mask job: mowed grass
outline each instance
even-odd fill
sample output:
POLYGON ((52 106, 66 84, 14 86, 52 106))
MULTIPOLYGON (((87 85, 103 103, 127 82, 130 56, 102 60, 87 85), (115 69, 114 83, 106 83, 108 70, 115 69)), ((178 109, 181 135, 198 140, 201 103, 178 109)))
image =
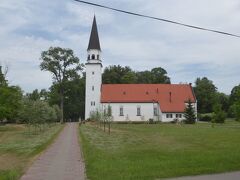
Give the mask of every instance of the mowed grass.
POLYGON ((42 132, 36 134, 32 133, 29 134, 27 127, 24 125, 12 125, 0 126, 0 180, 12 180, 19 179, 20 177, 36 156, 50 144, 61 130, 63 126, 59 124, 52 127, 42 132))
POLYGON ((86 167, 87 177, 92 180, 101 179, 107 180, 132 179, 156 179, 192 175, 215 173, 222 172, 240 170, 240 123, 228 122, 222 125, 216 125, 213 129, 209 123, 199 123, 195 125, 158 124, 113 124, 111 136, 105 133, 95 125, 89 124, 82 125, 80 128, 80 134, 86 167))

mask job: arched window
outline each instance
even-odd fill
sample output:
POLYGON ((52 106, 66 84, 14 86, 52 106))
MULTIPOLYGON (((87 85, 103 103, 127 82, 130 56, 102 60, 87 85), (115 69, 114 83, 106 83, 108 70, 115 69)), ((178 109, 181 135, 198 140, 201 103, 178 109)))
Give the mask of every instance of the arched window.
POLYGON ((88 60, 90 60, 90 55, 88 55, 88 60))
POLYGON ((99 60, 99 55, 97 55, 97 59, 99 60))
POLYGON ((95 55, 93 54, 92 53, 92 58, 90 59, 95 59, 95 55))

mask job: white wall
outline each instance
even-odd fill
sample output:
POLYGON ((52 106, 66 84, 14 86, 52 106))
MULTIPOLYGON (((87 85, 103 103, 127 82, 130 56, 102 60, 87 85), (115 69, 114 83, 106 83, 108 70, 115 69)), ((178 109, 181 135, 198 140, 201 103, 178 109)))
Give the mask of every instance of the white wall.
MULTIPOLYGON (((158 104, 156 103, 152 104, 154 103, 102 103, 103 108, 108 106, 109 105, 110 105, 112 109, 113 121, 147 121, 151 118, 152 119, 158 120, 156 116, 153 116, 153 110, 154 112, 153 106, 157 106, 159 108, 158 104), (137 107, 140 107, 141 111, 141 116, 137 116, 137 107), (123 108, 123 116, 120 116, 120 109, 121 105, 123 108)), ((161 116, 161 112, 159 112, 160 116, 161 116)), ((159 117, 160 121, 161 119, 161 117, 159 117)))
MULTIPOLYGON (((177 118, 180 121, 184 119, 184 112, 180 113, 175 112, 169 113, 162 113, 160 109, 159 104, 155 103, 154 104, 152 103, 102 103, 102 110, 105 106, 105 108, 109 105, 110 105, 112 109, 113 121, 149 121, 149 119, 154 119, 155 121, 170 122, 177 118), (158 116, 154 116, 154 106, 157 106, 158 110, 158 116), (137 116, 137 107, 141 107, 141 116, 137 116), (123 115, 125 116, 120 116, 120 109, 121 105, 123 108, 123 115), (181 114, 181 118, 177 117, 176 118, 176 114, 181 114), (167 117, 167 114, 172 114, 172 117, 167 117)), ((194 102, 193 106, 196 107, 196 105, 194 102)))

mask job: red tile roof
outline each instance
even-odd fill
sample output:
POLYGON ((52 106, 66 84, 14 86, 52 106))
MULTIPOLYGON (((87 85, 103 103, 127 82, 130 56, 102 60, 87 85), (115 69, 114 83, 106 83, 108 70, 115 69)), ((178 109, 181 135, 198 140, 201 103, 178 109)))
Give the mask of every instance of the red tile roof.
POLYGON ((196 99, 192 89, 191 85, 185 84, 102 84, 101 102, 104 103, 145 103, 154 102, 159 103, 162 112, 184 112, 185 106, 185 102, 190 98, 192 102, 196 102, 196 99))

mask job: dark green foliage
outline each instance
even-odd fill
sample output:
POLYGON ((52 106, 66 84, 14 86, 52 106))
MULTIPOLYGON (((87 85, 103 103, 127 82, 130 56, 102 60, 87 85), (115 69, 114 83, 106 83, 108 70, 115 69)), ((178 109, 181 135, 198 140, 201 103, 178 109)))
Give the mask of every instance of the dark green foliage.
MULTIPOLYGON (((85 78, 83 78, 77 77, 73 79, 66 82, 64 88, 64 112, 64 116, 67 121, 77 121, 80 119, 78 118, 84 119, 85 107, 85 78)), ((50 90, 48 100, 51 105, 55 104, 60 106, 59 91, 60 91, 59 86, 59 84, 54 83, 50 88, 50 90)))
POLYGON ((185 109, 184 116, 185 120, 183 121, 187 124, 194 124, 196 121, 196 116, 194 108, 193 108, 191 100, 189 99, 187 103, 187 105, 185 109))
POLYGON ((224 122, 226 118, 226 114, 222 109, 222 108, 221 104, 215 104, 213 110, 214 108, 213 118, 213 122, 218 123, 224 123, 224 122))
POLYGON ((231 92, 230 99, 230 104, 232 105, 237 102, 240 102, 240 83, 239 85, 234 87, 231 92))
POLYGON ((46 89, 42 89, 39 93, 38 89, 34 89, 32 93, 28 93, 26 94, 27 98, 34 101, 39 100, 47 100, 49 95, 49 93, 46 89))
POLYGON ((240 101, 240 85, 236 86, 232 89, 230 96, 229 101, 229 103, 230 107, 228 111, 228 116, 232 118, 239 119, 240 121, 240 117, 239 117, 240 115, 238 115, 238 111, 240 111, 240 110, 237 109, 239 109, 240 101))
POLYGON ((65 101, 65 105, 64 114, 66 118, 66 119, 70 119, 74 121, 78 121, 80 119, 78 118, 84 119, 85 111, 85 78, 77 78, 73 80, 67 82, 65 88, 66 88, 65 97, 66 97, 65 101))
POLYGON ((127 66, 123 67, 119 65, 118 66, 114 65, 106 68, 105 69, 103 75, 103 83, 106 84, 155 84, 159 83, 170 84, 170 79, 167 75, 167 74, 166 70, 160 67, 154 68, 150 71, 141 71, 137 72, 133 71, 130 67, 127 66))
POLYGON ((7 86, 7 80, 5 78, 5 73, 4 75, 2 71, 2 67, 0 64, 0 87, 5 86, 7 86))
POLYGON ((212 116, 210 115, 200 115, 199 117, 198 115, 199 121, 210 122, 212 121, 212 116))
POLYGON ((4 120, 5 119, 9 121, 14 121, 15 117, 16 118, 18 110, 21 106, 21 104, 22 92, 20 88, 16 86, 9 86, 11 87, 5 86, 1 86, 0 89, 0 122, 4 120))
POLYGON ((233 117, 238 121, 240 121, 240 102, 238 102, 234 103, 231 107, 230 106, 229 113, 231 113, 232 118, 233 117))
MULTIPOLYGON (((131 77, 133 72, 131 68, 127 66, 123 67, 119 65, 114 65, 105 68, 102 76, 104 85, 105 84, 123 84, 123 82, 126 83, 135 79, 134 77, 131 77)), ((133 81, 132 83, 134 83, 133 81)))
POLYGON ((194 89, 195 94, 198 101, 198 112, 201 113, 210 113, 213 111, 213 107, 216 102, 217 102, 217 98, 216 93, 217 93, 217 89, 211 80, 207 80, 209 79, 205 77, 203 78, 197 78, 194 89))
MULTIPOLYGON (((167 75, 167 71, 164 69, 160 67, 156 67, 158 68, 153 68, 151 71, 151 76, 152 80, 151 78, 152 82, 151 83, 155 84, 162 83, 166 84, 170 84, 170 79, 167 75)), ((142 83, 141 81, 140 83, 142 83)))
POLYGON ((229 95, 227 95, 223 93, 217 93, 217 99, 218 103, 222 105, 222 110, 226 112, 228 112, 230 104, 229 101, 229 95))

